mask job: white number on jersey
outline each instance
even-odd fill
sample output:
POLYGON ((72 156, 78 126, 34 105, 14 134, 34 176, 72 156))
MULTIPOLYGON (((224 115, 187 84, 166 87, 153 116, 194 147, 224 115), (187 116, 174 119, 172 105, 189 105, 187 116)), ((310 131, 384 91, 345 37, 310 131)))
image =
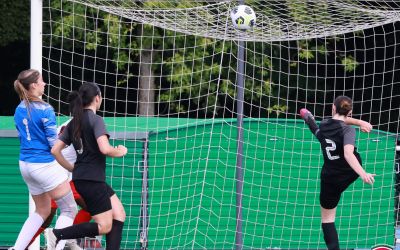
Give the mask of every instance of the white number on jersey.
POLYGON ((336 160, 340 158, 338 155, 331 155, 331 151, 332 152, 336 150, 336 146, 335 142, 329 139, 325 139, 326 143, 330 145, 325 148, 326 152, 327 155, 330 160, 336 160))
POLYGON ((80 140, 80 144, 81 148, 80 149, 76 149, 76 151, 78 154, 82 154, 83 152, 83 143, 81 137, 80 140))
POLYGON ((23 120, 23 124, 25 125, 27 138, 28 141, 31 141, 31 137, 28 125, 28 121, 25 117, 23 120))

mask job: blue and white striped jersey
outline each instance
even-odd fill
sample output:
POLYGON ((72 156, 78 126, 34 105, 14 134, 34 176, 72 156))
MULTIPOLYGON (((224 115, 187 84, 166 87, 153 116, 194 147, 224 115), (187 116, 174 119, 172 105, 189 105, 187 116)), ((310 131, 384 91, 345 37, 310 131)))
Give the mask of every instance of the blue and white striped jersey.
POLYGON ((52 147, 57 139, 57 130, 56 119, 53 107, 47 103, 35 102, 30 102, 30 116, 23 100, 16 109, 14 116, 14 120, 16 128, 17 129, 20 141, 20 155, 19 160, 32 163, 45 163, 54 161, 55 159, 50 151, 52 147))

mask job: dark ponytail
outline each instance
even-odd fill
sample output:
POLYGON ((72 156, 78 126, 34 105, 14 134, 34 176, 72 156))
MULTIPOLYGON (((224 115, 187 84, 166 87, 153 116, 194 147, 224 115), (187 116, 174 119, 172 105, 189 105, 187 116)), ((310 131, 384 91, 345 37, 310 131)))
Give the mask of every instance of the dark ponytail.
POLYGON ((81 123, 83 112, 82 99, 78 91, 73 91, 68 95, 68 99, 70 112, 72 114, 73 118, 71 122, 72 122, 74 130, 73 133, 73 140, 75 141, 79 141, 81 136, 81 123))
POLYGON ((72 91, 68 96, 69 108, 71 113, 73 117, 72 122, 71 120, 74 129, 73 134, 73 140, 80 144, 82 124, 83 109, 90 105, 93 101, 93 100, 97 95, 101 96, 101 92, 99 88, 96 83, 86 82, 81 85, 78 91, 72 91))
POLYGON ((336 108, 336 113, 339 113, 337 114, 342 115, 347 116, 352 110, 352 101, 349 97, 345 96, 340 96, 335 99, 334 104, 336 108))

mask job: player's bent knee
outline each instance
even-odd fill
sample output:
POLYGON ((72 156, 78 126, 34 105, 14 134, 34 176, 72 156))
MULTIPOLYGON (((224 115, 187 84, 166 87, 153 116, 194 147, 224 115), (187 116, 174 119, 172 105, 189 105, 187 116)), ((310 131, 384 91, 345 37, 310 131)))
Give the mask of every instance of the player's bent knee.
POLYGON ((73 196, 72 192, 70 192, 65 195, 57 200, 56 201, 57 204, 60 209, 61 213, 61 215, 67 216, 68 217, 74 219, 78 211, 76 203, 73 196))
POLYGON ((126 215, 125 211, 123 207, 119 208, 113 208, 113 219, 114 219, 124 222, 126 217, 126 215))
POLYGON ((100 234, 104 235, 109 233, 111 231, 112 227, 112 223, 104 222, 102 223, 98 223, 99 230, 99 234, 100 234))
POLYGON ((125 221, 126 215, 126 214, 125 210, 121 202, 116 195, 114 195, 111 197, 112 209, 113 215, 113 219, 115 219, 121 221, 125 221))

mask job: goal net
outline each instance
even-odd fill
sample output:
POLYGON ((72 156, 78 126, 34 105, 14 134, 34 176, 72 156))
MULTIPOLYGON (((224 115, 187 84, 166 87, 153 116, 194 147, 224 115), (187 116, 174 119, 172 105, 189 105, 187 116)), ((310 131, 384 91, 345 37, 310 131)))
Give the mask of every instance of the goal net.
POLYGON ((43 4, 43 74, 48 84, 46 97, 60 116, 68 116, 67 95, 85 81, 98 82, 103 94, 103 104, 98 114, 104 117, 115 144, 122 143, 128 146, 128 154, 124 159, 108 159, 107 179, 123 202, 127 216, 123 233, 121 249, 233 249, 240 240, 244 249, 312 249, 325 248, 321 225, 319 198, 319 175, 323 161, 320 146, 298 115, 300 108, 307 108, 315 115, 317 122, 330 117, 332 101, 340 94, 353 98, 353 117, 370 122, 374 129, 371 133, 363 133, 357 128, 356 143, 366 171, 377 174, 374 186, 365 185, 359 179, 345 191, 338 206, 336 220, 341 248, 369 248, 378 244, 393 245, 397 214, 397 184, 395 158, 396 136, 399 132, 400 76, 399 68, 400 6, 396 1, 320 0, 316 1, 292 0, 244 1, 256 11, 257 20, 254 29, 246 31, 233 29, 229 10, 238 5, 237 1, 202 1, 46 0, 43 4), (243 73, 238 70, 241 61, 244 65, 243 73), (238 170, 243 173, 243 180, 237 177, 238 170), (243 88, 237 83, 244 76, 243 88), (238 51, 243 48, 243 59, 238 51))

